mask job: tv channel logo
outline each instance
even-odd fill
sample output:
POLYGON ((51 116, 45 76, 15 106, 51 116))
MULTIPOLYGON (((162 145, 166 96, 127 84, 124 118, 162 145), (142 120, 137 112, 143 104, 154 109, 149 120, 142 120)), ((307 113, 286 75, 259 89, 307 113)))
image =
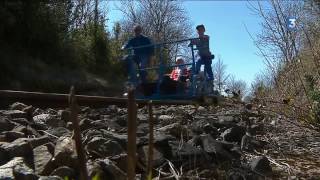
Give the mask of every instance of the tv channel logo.
POLYGON ((296 18, 290 17, 292 18, 288 18, 287 23, 287 25, 288 29, 292 30, 296 29, 297 23, 296 22, 296 18))

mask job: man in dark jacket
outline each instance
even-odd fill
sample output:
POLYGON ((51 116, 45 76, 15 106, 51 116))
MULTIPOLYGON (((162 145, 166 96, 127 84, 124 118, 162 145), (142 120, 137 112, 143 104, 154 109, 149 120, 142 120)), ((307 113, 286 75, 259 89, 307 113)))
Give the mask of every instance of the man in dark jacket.
POLYGON ((146 83, 147 71, 143 69, 145 69, 149 63, 150 59, 154 52, 154 47, 152 41, 147 37, 143 35, 142 34, 142 30, 141 26, 138 25, 134 27, 134 33, 135 37, 134 37, 127 42, 122 48, 123 49, 130 49, 133 51, 133 55, 126 59, 127 63, 127 67, 129 75, 129 81, 135 84, 135 85, 138 83, 137 78, 135 64, 133 63, 136 63, 139 69, 139 73, 141 80, 142 83, 146 83))

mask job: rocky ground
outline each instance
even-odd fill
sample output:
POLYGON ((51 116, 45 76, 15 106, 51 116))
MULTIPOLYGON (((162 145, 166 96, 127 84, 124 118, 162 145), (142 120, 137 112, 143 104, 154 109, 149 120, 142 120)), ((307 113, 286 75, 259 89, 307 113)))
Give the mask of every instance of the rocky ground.
MULTIPOLYGON (((197 106, 162 106, 154 108, 155 122, 154 140, 153 179, 254 179, 320 179, 320 133, 294 125, 285 119, 269 116, 254 106, 229 103, 229 105, 212 106, 208 107, 197 106)), ((23 180, 44 179, 78 179, 79 169, 72 133, 72 126, 67 109, 42 109, 14 102, 8 109, 0 110, 0 179, 19 179, 23 180)), ((90 177, 94 179, 126 179, 127 109, 114 106, 109 106, 104 108, 94 109, 87 107, 82 107, 79 116, 83 144, 88 159, 87 166, 90 177)), ((146 107, 138 109, 137 150, 138 165, 136 171, 138 179, 145 179, 146 163, 148 151, 148 113, 146 107)))

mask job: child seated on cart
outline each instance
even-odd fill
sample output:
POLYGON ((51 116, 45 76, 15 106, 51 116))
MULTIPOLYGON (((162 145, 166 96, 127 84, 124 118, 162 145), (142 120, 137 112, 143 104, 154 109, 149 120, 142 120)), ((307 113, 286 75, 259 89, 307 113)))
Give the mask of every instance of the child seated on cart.
POLYGON ((185 63, 184 59, 182 57, 178 57, 176 60, 176 65, 177 65, 172 71, 170 75, 170 78, 175 81, 177 81, 186 82, 187 78, 188 78, 189 74, 187 67, 184 65, 185 63))
POLYGON ((165 75, 160 86, 160 90, 162 94, 180 94, 185 92, 187 87, 187 81, 189 78, 189 74, 190 74, 186 66, 184 65, 185 63, 184 59, 182 57, 178 57, 176 60, 176 65, 170 74, 165 75))

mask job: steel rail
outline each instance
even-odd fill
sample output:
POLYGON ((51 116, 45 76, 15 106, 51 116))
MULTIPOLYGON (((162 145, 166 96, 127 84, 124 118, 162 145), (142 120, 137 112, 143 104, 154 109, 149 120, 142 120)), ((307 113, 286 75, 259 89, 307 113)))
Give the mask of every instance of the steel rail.
MULTIPOLYGON (((6 102, 6 104, 18 101, 21 102, 33 105, 37 105, 49 107, 68 107, 68 99, 69 95, 67 94, 50 93, 36 92, 21 91, 7 90, 0 90, 0 103, 6 102)), ((116 105, 127 106, 127 98, 113 97, 98 96, 78 95, 74 95, 77 99, 77 103, 81 106, 102 107, 109 105, 116 105)), ((195 104, 195 102, 191 100, 153 100, 153 105, 186 105, 195 104)), ((139 105, 147 105, 150 99, 136 99, 136 103, 139 105)))
MULTIPOLYGON (((174 68, 172 67, 177 67, 190 66, 193 64, 191 63, 184 63, 186 64, 174 65, 169 65, 165 67, 167 67, 174 68)), ((149 68, 137 69, 137 71, 146 70, 150 70, 159 69, 160 67, 160 65, 156 65, 158 66, 154 66, 149 68)))
POLYGON ((121 49, 126 50, 131 50, 143 48, 152 47, 157 47, 162 46, 166 44, 173 44, 185 42, 193 40, 196 40, 200 38, 187 38, 189 39, 185 39, 173 41, 163 42, 157 43, 153 43, 146 45, 139 46, 133 47, 124 48, 124 47, 121 49))

